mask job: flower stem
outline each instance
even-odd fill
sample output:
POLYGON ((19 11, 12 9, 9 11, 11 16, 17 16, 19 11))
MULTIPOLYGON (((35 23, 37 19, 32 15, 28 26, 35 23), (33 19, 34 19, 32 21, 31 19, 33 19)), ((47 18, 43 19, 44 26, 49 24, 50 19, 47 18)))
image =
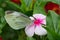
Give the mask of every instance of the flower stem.
POLYGON ((44 36, 40 36, 40 38, 41 40, 45 40, 44 36))

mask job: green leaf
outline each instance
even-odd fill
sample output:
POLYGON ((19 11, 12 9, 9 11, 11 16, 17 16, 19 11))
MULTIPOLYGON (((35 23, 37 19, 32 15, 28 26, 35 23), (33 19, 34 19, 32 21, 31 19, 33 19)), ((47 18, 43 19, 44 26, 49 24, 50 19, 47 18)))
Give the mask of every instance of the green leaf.
POLYGON ((60 36, 58 32, 59 31, 58 26, 58 17, 59 17, 55 12, 50 10, 48 15, 47 16, 47 28, 46 29, 48 33, 48 39, 51 40, 60 40, 60 36))
POLYGON ((21 7, 20 7, 23 12, 29 11, 32 10, 33 2, 32 0, 21 0, 21 7))
POLYGON ((4 9, 2 8, 0 8, 0 16, 4 16, 4 9))
POLYGON ((50 1, 55 3, 60 4, 60 0, 44 0, 46 1, 50 1))
POLYGON ((47 2, 39 1, 41 2, 37 1, 36 0, 36 4, 35 2, 33 13, 36 14, 34 13, 39 13, 46 14, 44 8, 44 7, 46 3, 47 2))
POLYGON ((3 9, 1 7, 0 10, 0 33, 1 33, 4 26, 5 26, 6 22, 4 18, 4 14, 5 14, 3 9))
POLYGON ((10 7, 12 9, 16 10, 21 11, 20 6, 12 2, 8 1, 6 1, 8 7, 10 7))
POLYGON ((45 2, 49 2, 50 1, 55 3, 60 4, 60 0, 41 0, 39 1, 45 2))
POLYGON ((22 30, 24 29, 20 30, 18 36, 18 40, 26 40, 26 36, 24 30, 22 30))
POLYGON ((59 15, 58 26, 59 31, 58 32, 60 36, 60 17, 59 15))
POLYGON ((9 27, 8 23, 7 25, 4 25, 6 26, 2 29, 2 33, 1 34, 3 38, 3 40, 18 40, 18 36, 17 31, 16 31, 9 27), (6 36, 5 37, 5 35, 6 35, 6 36))
POLYGON ((2 4, 2 0, 0 0, 0 6, 2 4))
POLYGON ((49 11, 51 16, 50 16, 52 20, 53 26, 55 30, 55 32, 57 32, 58 20, 58 15, 53 11, 49 11))

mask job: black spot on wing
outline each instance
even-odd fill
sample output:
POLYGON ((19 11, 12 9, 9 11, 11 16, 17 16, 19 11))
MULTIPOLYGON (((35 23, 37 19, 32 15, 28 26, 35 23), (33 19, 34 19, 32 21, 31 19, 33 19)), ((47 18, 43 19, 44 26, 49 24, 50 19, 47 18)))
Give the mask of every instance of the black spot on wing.
POLYGON ((9 14, 13 13, 13 11, 6 11, 5 13, 9 14))
POLYGON ((31 19, 29 17, 21 13, 20 12, 20 16, 15 17, 17 18, 21 17, 28 18, 30 21, 31 19))

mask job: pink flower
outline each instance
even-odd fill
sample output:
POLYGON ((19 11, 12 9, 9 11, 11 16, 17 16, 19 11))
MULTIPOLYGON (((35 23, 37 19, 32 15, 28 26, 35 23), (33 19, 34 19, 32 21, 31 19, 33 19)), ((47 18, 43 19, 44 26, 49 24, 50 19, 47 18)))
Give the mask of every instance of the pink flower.
POLYGON ((46 16, 42 14, 34 14, 33 17, 30 17, 31 21, 32 19, 33 21, 30 25, 26 26, 25 31, 27 36, 32 37, 34 34, 42 36, 42 35, 46 35, 47 33, 47 32, 42 26, 42 24, 46 25, 46 16))

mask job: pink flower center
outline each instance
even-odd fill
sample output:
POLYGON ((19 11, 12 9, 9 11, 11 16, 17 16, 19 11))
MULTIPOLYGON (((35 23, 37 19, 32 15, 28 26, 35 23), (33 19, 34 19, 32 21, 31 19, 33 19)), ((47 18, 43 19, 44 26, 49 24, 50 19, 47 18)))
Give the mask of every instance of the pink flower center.
POLYGON ((42 23, 43 20, 39 19, 36 19, 35 21, 34 19, 34 24, 37 25, 43 24, 42 23))

